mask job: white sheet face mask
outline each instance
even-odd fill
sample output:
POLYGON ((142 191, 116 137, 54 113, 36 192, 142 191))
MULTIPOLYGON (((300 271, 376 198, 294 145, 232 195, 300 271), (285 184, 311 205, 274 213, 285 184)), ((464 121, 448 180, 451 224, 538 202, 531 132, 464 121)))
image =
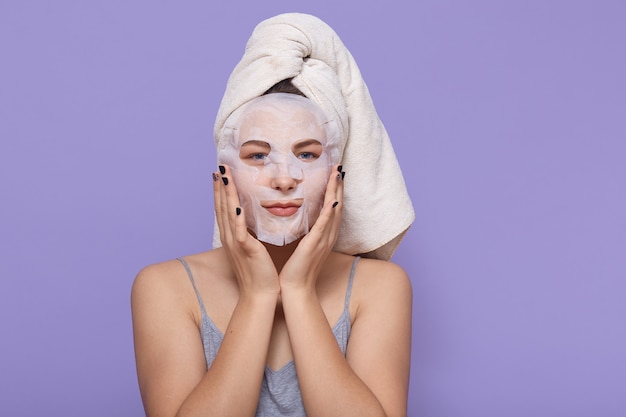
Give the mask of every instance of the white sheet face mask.
POLYGON ((218 150, 218 163, 230 165, 234 182, 237 188, 241 205, 246 215, 247 226, 260 240, 278 246, 293 242, 307 233, 319 215, 332 166, 340 161, 333 121, 328 121, 319 106, 309 99, 294 94, 276 93, 256 98, 235 112, 227 122, 229 136, 218 150))

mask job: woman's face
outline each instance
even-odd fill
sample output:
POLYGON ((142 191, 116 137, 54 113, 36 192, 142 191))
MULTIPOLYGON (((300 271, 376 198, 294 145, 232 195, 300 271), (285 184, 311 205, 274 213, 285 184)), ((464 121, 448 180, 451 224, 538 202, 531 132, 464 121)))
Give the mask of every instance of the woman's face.
POLYGON ((322 207, 325 191, 331 168, 331 159, 322 114, 309 99, 293 95, 273 94, 258 98, 247 107, 239 119, 239 123, 229 147, 218 155, 219 161, 230 165, 249 229, 262 241, 279 246, 290 243, 306 234, 317 218, 322 207))

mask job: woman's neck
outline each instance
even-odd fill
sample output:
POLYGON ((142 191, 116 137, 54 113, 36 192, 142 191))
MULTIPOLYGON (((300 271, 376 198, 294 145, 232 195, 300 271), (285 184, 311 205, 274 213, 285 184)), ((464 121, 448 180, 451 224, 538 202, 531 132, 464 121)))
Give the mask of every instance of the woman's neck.
POLYGON ((277 271, 280 272, 285 264, 291 256, 295 250, 301 239, 297 239, 297 240, 293 242, 283 246, 277 246, 262 242, 264 246, 265 246, 273 261, 277 271))

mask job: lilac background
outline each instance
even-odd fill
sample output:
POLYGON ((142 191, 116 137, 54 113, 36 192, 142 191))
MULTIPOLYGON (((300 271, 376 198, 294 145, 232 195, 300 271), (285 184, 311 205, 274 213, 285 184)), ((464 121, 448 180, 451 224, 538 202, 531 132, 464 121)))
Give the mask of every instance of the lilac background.
POLYGON ((281 11, 302 11, 317 14, 337 30, 358 61, 399 156, 418 217, 394 259, 408 270, 414 285, 414 340, 409 415, 431 417, 626 416, 626 76, 626 7, 622 1, 438 1, 334 2, 267 1, 263 2, 43 1, 0 1, 0 325, 0 416, 139 416, 143 413, 135 377, 129 302, 130 287, 135 274, 145 265, 209 248, 213 221, 210 173, 215 165, 211 136, 213 119, 229 72, 239 57, 255 23, 281 11))

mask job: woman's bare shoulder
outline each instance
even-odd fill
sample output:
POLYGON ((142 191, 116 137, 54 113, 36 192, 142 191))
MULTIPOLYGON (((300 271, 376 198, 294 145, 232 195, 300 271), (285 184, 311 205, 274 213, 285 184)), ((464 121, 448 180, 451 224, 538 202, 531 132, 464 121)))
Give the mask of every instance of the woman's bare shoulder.
POLYGON ((361 258, 358 263, 359 276, 364 280, 367 280, 369 284, 390 285, 396 285, 403 286, 411 283, 405 270, 399 265, 394 262, 376 259, 366 258, 361 258))
MULTIPOLYGON (((153 296, 161 294, 166 294, 171 297, 180 297, 181 295, 188 294, 190 289, 188 274, 182 262, 178 259, 173 259, 148 265, 141 269, 134 279, 132 291, 133 296, 149 293, 153 296)), ((213 265, 220 265, 222 257, 218 249, 181 257, 190 266, 192 270, 210 267, 213 265)))
MULTIPOLYGON (((402 267, 390 261, 381 260, 372 258, 360 257, 356 266, 356 280, 367 281, 368 285, 394 285, 405 286, 410 283, 408 275, 402 267)), ((333 252, 328 262, 328 269, 336 271, 342 271, 340 274, 344 275, 343 270, 351 269, 353 264, 356 260, 356 256, 333 252)))
POLYGON ((368 305, 375 301, 375 304, 384 303, 391 303, 398 302, 402 300, 410 305, 412 297, 412 287, 410 279, 405 270, 399 265, 390 261, 366 258, 362 258, 358 261, 354 283, 355 295, 360 299, 363 304, 368 305))

